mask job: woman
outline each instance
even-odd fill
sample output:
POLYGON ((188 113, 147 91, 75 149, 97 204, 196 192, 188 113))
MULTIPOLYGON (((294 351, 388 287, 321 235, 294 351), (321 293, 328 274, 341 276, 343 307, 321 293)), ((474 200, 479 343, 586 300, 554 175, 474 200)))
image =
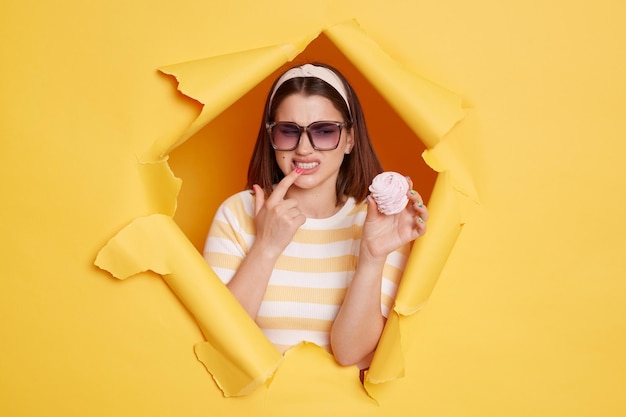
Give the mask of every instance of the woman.
POLYGON ((359 101, 346 79, 333 68, 322 64, 307 64, 287 70, 274 84, 266 103, 264 115, 248 170, 248 189, 229 198, 218 209, 206 243, 205 258, 245 309, 281 352, 303 341, 316 343, 333 354, 339 364, 366 368, 377 345, 394 298, 408 255, 410 242, 424 234, 428 213, 418 193, 412 190, 407 193, 410 202, 402 212, 388 216, 380 213, 373 198, 366 198, 369 184, 382 169, 370 142, 359 101))

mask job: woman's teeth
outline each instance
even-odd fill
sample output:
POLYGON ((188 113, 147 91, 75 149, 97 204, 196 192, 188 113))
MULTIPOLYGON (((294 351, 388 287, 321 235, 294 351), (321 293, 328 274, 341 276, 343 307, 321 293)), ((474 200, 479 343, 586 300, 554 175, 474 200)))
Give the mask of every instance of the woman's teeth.
POLYGON ((299 162, 295 162, 295 167, 298 168, 307 169, 311 169, 317 166, 318 164, 317 162, 303 163, 299 162))

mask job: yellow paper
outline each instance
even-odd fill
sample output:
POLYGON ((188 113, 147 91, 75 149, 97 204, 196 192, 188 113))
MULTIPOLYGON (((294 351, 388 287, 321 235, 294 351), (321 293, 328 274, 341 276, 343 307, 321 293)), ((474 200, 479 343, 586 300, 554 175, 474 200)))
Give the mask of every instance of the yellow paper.
MULTIPOLYGON (((626 4, 616 1, 434 2, 323 0, 310 4, 277 0, 212 2, 76 1, 5 0, 0 15, 2 94, 0 99, 2 255, 0 374, 0 416, 258 416, 529 416, 574 417, 626 415, 626 331, 626 232, 624 99, 626 95, 623 17, 626 4), (428 234, 413 252, 404 285, 364 389, 354 367, 339 368, 331 357, 311 344, 299 345, 282 358, 272 377, 245 395, 227 398, 195 355, 220 355, 207 340, 199 320, 156 273, 140 273, 122 282, 94 265, 95 256, 127 226, 162 215, 157 227, 167 236, 193 237, 193 246, 176 257, 199 251, 216 205, 245 184, 245 169, 270 81, 290 61, 317 60, 340 66, 357 88, 382 162, 425 182, 417 189, 428 196, 435 180, 420 155, 439 173, 432 199, 428 234), (259 58, 239 61, 255 68, 231 85, 224 67, 220 103, 188 91, 171 68, 235 54, 259 58), (424 125, 422 116, 461 98, 463 114, 424 125), (419 97, 407 97, 393 84, 393 77, 419 89, 419 97), (442 104, 410 103, 442 90, 442 104), (368 62, 351 42, 355 41, 383 64, 368 62), (444 241, 451 253, 431 247, 444 241), (200 118, 202 107, 217 106, 200 118), (400 68, 384 68, 390 60, 400 68)), ((247 392, 257 378, 235 371, 235 391, 247 392)), ((224 372, 231 358, 219 358, 212 372, 224 372)), ((268 376, 263 368, 243 363, 259 375, 268 376)), ((175 275, 174 287, 188 278, 175 275)), ((201 281, 216 282, 209 271, 201 281)))
POLYGON ((182 143, 194 134, 248 91, 269 75, 282 64, 294 58, 311 39, 307 39, 305 45, 287 43, 274 46, 238 52, 210 58, 167 66, 160 69, 163 73, 174 75, 179 83, 179 90, 203 104, 201 113, 185 132, 166 152, 167 153, 182 143))
POLYGON ((197 344, 195 350, 199 360, 204 364, 226 396, 236 396, 248 394, 272 376, 282 357, 225 287, 169 216, 157 214, 143 218, 138 218, 119 233, 100 251, 95 263, 121 280, 149 270, 160 274, 171 289, 190 312, 204 334, 206 341, 197 344))
POLYGON ((434 147, 439 141, 464 115, 461 105, 461 98, 456 94, 423 78, 417 74, 408 71, 395 61, 361 30, 356 22, 349 22, 330 27, 325 32, 335 44, 355 65, 367 78, 428 147, 434 147))
MULTIPOLYGON (((406 71, 388 56, 360 30, 356 22, 351 21, 328 28, 325 32, 392 105, 403 109, 401 114, 419 137, 426 138, 426 142, 435 145, 441 138, 463 115, 460 98, 448 91, 406 71)), ((172 147, 179 145, 213 119, 218 114, 287 60, 293 57, 296 46, 278 46, 259 50, 245 51, 172 66, 161 71, 175 75, 179 83, 179 90, 206 105, 184 135, 172 147)), ((391 320, 382 337, 380 347, 367 378, 369 384, 386 382, 402 376, 404 365, 401 352, 400 319, 416 311, 414 304, 424 304, 458 235, 460 221, 446 213, 455 211, 457 201, 449 197, 440 202, 439 192, 435 193, 431 198, 434 211, 441 213, 443 219, 431 221, 429 236, 420 241, 428 251, 420 251, 419 244, 410 258, 420 257, 418 263, 422 270, 413 271, 409 269, 400 286, 396 320, 391 320), (405 301, 400 297, 409 291, 418 301, 405 301), (418 293, 413 290, 415 286, 422 287, 418 293), (413 306, 407 312, 406 304, 413 306)), ((202 345, 196 351, 227 396, 248 393, 267 380, 271 374, 270 370, 277 362, 273 351, 257 351, 255 355, 248 358, 249 352, 239 346, 254 346, 268 343, 259 332, 254 332, 251 326, 242 326, 241 336, 233 337, 226 326, 204 330, 209 344, 202 345), (226 358, 226 366, 219 366, 221 358, 226 358)), ((143 240, 159 239, 158 228, 151 227, 149 236, 144 233, 133 234, 133 242, 118 236, 114 241, 121 241, 103 268, 113 272, 122 267, 120 259, 135 257, 123 251, 135 252, 143 240)), ((223 292, 207 291, 205 299, 189 299, 193 293, 181 292, 164 277, 181 300, 191 310, 204 302, 220 306, 224 303, 232 303, 232 296, 223 302, 223 292)), ((172 274, 158 265, 162 254, 152 252, 147 259, 141 258, 141 269, 134 265, 134 273, 148 269, 167 276, 172 274)), ((167 258, 169 268, 175 263, 181 265, 181 275, 192 277, 203 276, 183 261, 184 254, 176 255, 172 253, 167 258)), ((212 312, 201 312, 201 329, 221 310, 229 311, 233 306, 224 306, 212 312)), ((181 234, 170 221, 168 232, 181 234)), ((439 164, 446 166, 445 156, 439 164)), ((237 326, 235 319, 231 325, 237 326)))

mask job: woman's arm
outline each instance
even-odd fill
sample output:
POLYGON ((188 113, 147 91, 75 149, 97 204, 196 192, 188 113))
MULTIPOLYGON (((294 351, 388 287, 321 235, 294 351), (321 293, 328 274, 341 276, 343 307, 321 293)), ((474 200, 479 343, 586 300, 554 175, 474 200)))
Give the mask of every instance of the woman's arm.
POLYGON ((331 346, 337 362, 345 366, 358 364, 362 367, 364 362, 375 349, 380 338, 386 320, 381 311, 381 293, 383 270, 388 254, 424 234, 426 229, 425 222, 428 216, 428 212, 419 195, 412 190, 407 193, 409 203, 404 211, 392 216, 386 216, 378 212, 376 204, 372 199, 368 199, 368 211, 362 234, 360 251, 356 271, 338 315, 331 330, 331 346))
POLYGON ((227 285, 230 291, 250 316, 255 320, 259 310, 270 278, 277 258, 268 251, 264 251, 261 245, 255 242, 235 273, 227 285))
POLYGON ((365 359, 375 350, 383 330, 386 321, 381 311, 381 293, 382 279, 385 257, 379 258, 373 257, 362 248, 354 277, 348 289, 343 303, 331 329, 331 347, 336 360, 341 365, 346 366, 358 364, 364 367, 368 365, 360 363, 365 359))
POLYGON ((287 191, 302 171, 294 170, 282 179, 266 201, 262 190, 258 185, 254 185, 255 201, 255 219, 256 237, 248 253, 227 285, 231 292, 252 318, 256 319, 261 304, 270 278, 276 262, 278 258, 292 239, 299 227, 303 225, 306 220, 305 216, 298 208, 295 200, 284 199, 287 191))

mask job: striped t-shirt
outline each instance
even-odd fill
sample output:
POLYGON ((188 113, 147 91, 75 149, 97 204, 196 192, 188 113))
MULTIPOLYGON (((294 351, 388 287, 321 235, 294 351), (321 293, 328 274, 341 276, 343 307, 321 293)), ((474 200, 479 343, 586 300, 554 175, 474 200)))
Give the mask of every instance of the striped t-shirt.
MULTIPOLYGON (((277 260, 256 319, 258 325, 273 344, 282 352, 303 341, 312 342, 330 351, 330 330, 355 271, 359 249, 362 226, 366 215, 367 205, 364 201, 358 204, 350 197, 343 207, 331 217, 322 219, 307 218, 306 222, 298 229, 292 241, 277 260)), ((231 196, 219 207, 210 230, 204 251, 204 257, 218 276, 226 284, 230 281, 255 239, 254 212, 254 198, 249 190, 231 196)), ((408 245, 388 256, 384 269, 381 293, 381 312, 387 317, 394 301, 398 286, 410 250, 408 245)))

